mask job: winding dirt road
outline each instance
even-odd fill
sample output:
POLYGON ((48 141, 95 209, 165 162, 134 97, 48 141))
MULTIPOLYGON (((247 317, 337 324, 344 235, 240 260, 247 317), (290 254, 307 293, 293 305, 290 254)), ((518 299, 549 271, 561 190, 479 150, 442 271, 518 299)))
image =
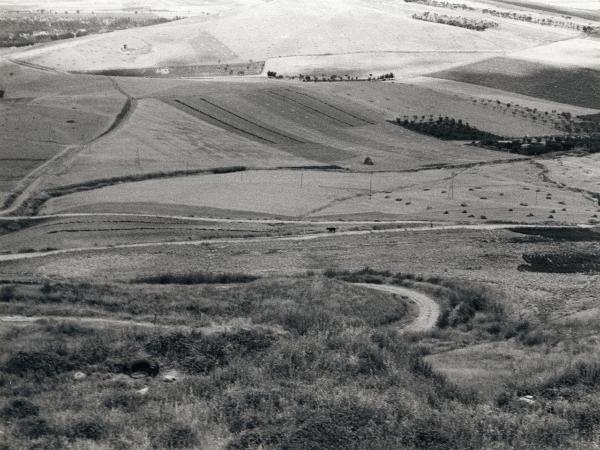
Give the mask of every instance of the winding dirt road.
POLYGON ((422 332, 429 331, 435 327, 440 313, 440 307, 433 299, 424 294, 408 288, 394 285, 384 285, 364 283, 355 283, 355 285, 369 289, 376 290, 408 298, 414 302, 418 309, 418 314, 415 320, 405 327, 400 330, 404 333, 409 332, 422 332))
POLYGON ((91 144, 100 140, 105 136, 122 127, 131 116, 135 110, 137 105, 137 100, 122 90, 116 81, 109 77, 109 78, 115 89, 125 97, 123 105, 113 121, 102 133, 84 142, 67 146, 61 151, 33 170, 22 179, 15 191, 19 193, 10 206, 0 210, 0 216, 7 216, 18 210, 23 204, 37 193, 42 182, 45 178, 54 173, 58 173, 68 166, 75 156, 81 152, 91 144))
MULTIPOLYGON (((233 327, 226 325, 212 325, 200 327, 195 327, 184 325, 176 325, 160 324, 151 322, 105 318, 101 317, 55 316, 38 316, 6 315, 0 317, 0 326, 4 325, 13 326, 26 325, 46 320, 103 326, 137 327, 158 329, 168 331, 183 331, 187 332, 198 331, 209 334, 229 331, 233 327)), ((425 332, 434 328, 440 312, 439 305, 431 298, 419 292, 403 287, 391 285, 382 285, 363 283, 355 283, 353 284, 367 289, 380 291, 408 298, 414 302, 418 309, 418 315, 412 322, 401 329, 402 332, 425 332)), ((282 330, 276 330, 280 333, 286 333, 282 330)))

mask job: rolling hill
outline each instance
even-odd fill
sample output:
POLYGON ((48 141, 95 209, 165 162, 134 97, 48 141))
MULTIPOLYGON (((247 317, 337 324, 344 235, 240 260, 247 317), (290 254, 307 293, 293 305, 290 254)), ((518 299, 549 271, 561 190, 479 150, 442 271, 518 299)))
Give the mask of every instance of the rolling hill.
MULTIPOLYGON (((95 71, 153 67, 203 65, 223 65, 253 61, 267 61, 267 69, 271 63, 279 72, 296 75, 303 70, 321 70, 326 73, 353 69, 402 70, 405 58, 412 58, 413 69, 410 75, 445 69, 454 64, 460 64, 576 36, 572 30, 540 26, 499 19, 501 27, 483 32, 412 19, 412 14, 432 10, 441 14, 449 11, 413 3, 365 0, 352 0, 345 2, 319 2, 315 0, 300 3, 289 0, 275 0, 270 2, 246 3, 223 14, 197 17, 154 26, 85 37, 37 47, 15 54, 14 58, 65 71, 95 71)), ((460 15, 475 19, 479 18, 476 13, 460 11, 460 15)))

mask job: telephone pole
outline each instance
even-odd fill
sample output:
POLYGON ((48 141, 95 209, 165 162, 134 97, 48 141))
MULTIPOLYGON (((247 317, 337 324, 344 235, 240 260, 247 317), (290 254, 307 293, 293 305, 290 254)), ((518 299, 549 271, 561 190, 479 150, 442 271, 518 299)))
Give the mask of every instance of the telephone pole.
POLYGON ((449 198, 453 200, 454 198, 454 184, 455 178, 457 175, 457 173, 456 172, 452 172, 449 190, 449 198))

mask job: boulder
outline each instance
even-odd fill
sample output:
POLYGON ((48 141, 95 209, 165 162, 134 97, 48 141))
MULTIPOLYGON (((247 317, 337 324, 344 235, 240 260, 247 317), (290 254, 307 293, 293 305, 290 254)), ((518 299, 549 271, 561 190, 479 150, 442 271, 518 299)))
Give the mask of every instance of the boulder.
POLYGON ((145 387, 136 391, 135 392, 140 395, 145 395, 149 392, 149 388, 147 387, 145 387))
POLYGON ((536 402, 533 396, 529 395, 527 395, 520 397, 518 400, 520 403, 528 405, 535 405, 536 403, 536 402))
POLYGON ((182 374, 175 370, 170 370, 163 375, 162 380, 169 383, 176 382, 182 379, 182 374))
POLYGON ((77 381, 79 381, 84 379, 88 376, 86 374, 80 371, 78 371, 73 374, 73 379, 77 381))
POLYGON ((133 378, 156 377, 159 372, 159 366, 157 362, 146 359, 139 359, 126 363, 124 366, 124 372, 133 378))

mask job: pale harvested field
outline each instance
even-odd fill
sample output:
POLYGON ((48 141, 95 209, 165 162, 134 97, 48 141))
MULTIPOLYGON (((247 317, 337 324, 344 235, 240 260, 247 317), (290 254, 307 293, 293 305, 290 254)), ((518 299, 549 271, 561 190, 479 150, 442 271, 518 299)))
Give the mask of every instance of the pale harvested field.
POLYGON ((541 169, 527 162, 522 162, 451 170, 447 169, 400 173, 349 173, 318 171, 251 171, 238 173, 151 180, 117 185, 100 189, 71 194, 49 200, 42 209, 42 214, 95 209, 104 204, 150 203, 165 205, 217 208, 269 215, 325 217, 395 217, 403 219, 458 221, 478 221, 495 220, 521 222, 584 223, 598 215, 596 203, 582 195, 539 180, 541 169), (456 172, 453 198, 451 198, 451 177, 456 172))
POLYGON ((340 187, 324 187, 319 184, 320 172, 310 172, 304 175, 307 183, 300 187, 302 173, 293 171, 253 171, 230 174, 177 178, 129 183, 91 191, 72 194, 49 201, 43 209, 43 213, 50 213, 79 207, 85 204, 93 204, 107 202, 150 202, 172 204, 187 204, 191 206, 203 206, 293 216, 307 214, 314 209, 340 198, 351 195, 350 190, 364 187, 368 180, 368 176, 363 176, 361 182, 343 174, 334 174, 324 173, 324 178, 332 177, 340 187), (348 186, 341 184, 342 179, 348 180, 348 186))
POLYGON ((495 56, 498 52, 453 52, 449 50, 440 52, 375 52, 345 53, 317 55, 288 56, 278 57, 267 60, 264 71, 270 70, 288 76, 297 76, 301 74, 308 74, 312 77, 316 76, 320 78, 333 75, 366 78, 371 74, 378 75, 384 73, 393 72, 397 78, 406 78, 442 70, 495 56))
POLYGON ((571 156, 565 156, 555 159, 544 161, 544 165, 549 169, 548 175, 552 180, 570 187, 581 189, 591 192, 600 192, 600 154, 591 154, 591 155, 575 157, 571 156))
POLYGON ((446 170, 394 174, 396 187, 391 187, 386 178, 378 174, 374 176, 373 186, 377 193, 372 196, 355 197, 335 202, 313 214, 320 216, 341 216, 351 214, 379 214, 435 220, 470 221, 490 220, 494 221, 584 223, 598 215, 597 204, 579 194, 545 183, 538 179, 540 169, 527 162, 477 167, 465 170, 446 170), (451 178, 455 172, 453 199, 451 178))
POLYGON ((562 67, 581 67, 593 70, 600 70, 600 39, 589 37, 585 38, 579 38, 562 41, 513 53, 510 56, 514 58, 537 62, 562 67))

